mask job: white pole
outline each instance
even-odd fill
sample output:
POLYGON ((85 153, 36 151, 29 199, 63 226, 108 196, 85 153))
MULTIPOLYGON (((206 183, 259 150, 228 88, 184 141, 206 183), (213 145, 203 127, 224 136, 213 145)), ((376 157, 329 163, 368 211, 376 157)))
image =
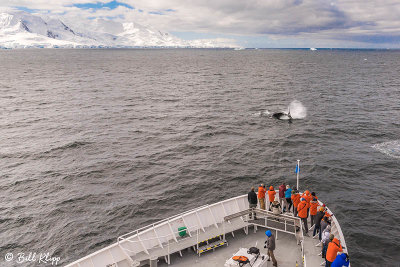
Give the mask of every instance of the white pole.
POLYGON ((297 160, 297 189, 299 192, 299 179, 300 165, 300 160, 297 160))

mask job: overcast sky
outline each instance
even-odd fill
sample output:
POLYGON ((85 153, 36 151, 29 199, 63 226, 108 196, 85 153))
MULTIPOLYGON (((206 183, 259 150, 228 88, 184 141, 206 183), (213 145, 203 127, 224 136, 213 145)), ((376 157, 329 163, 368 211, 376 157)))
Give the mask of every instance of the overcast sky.
POLYGON ((35 13, 45 13, 62 16, 68 19, 78 17, 91 19, 97 17, 120 21, 134 21, 145 25, 149 25, 171 33, 183 39, 200 39, 221 38, 230 39, 241 46, 248 47, 329 47, 388 48, 400 48, 400 0, 335 0, 331 1, 319 0, 172 0, 121 0, 117 1, 65 0, 0 0, 0 8, 4 9, 14 8, 35 13))

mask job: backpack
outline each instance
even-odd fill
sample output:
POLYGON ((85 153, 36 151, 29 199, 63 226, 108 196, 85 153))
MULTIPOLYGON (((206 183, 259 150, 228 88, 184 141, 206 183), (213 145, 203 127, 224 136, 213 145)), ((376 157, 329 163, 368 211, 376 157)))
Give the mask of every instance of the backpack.
POLYGON ((260 254, 260 250, 256 247, 250 247, 247 252, 249 254, 256 254, 256 255, 260 254))
POLYGON ((260 255, 260 250, 256 247, 250 247, 247 252, 249 254, 255 254, 256 256, 255 260, 254 261, 254 262, 257 261, 257 260, 260 255))
POLYGON ((239 266, 243 266, 248 263, 250 263, 249 259, 245 256, 233 256, 232 258, 233 260, 238 262, 239 264, 239 266))

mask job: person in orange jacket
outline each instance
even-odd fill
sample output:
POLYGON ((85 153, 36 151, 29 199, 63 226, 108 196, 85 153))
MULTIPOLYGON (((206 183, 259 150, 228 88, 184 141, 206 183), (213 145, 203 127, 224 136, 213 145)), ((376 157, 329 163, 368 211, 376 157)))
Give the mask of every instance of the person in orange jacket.
POLYGON ((309 191, 310 190, 305 190, 301 196, 301 198, 305 198, 305 200, 309 203, 311 201, 312 197, 309 191))
POLYGON ((296 187, 293 187, 291 199, 292 199, 293 207, 294 211, 294 215, 296 218, 297 214, 297 207, 300 202, 300 195, 296 189, 296 187))
POLYGON ((325 213, 324 217, 327 217, 330 221, 330 217, 333 215, 329 214, 328 210, 326 210, 325 213))
POLYGON ((275 191, 273 186, 270 186, 269 190, 268 191, 269 201, 268 206, 270 211, 271 209, 271 203, 274 202, 276 193, 276 191, 275 191))
POLYGON ((315 198, 313 198, 310 203, 310 208, 311 224, 310 224, 312 227, 315 223, 315 216, 317 215, 318 203, 317 199, 315 198))
POLYGON ((258 188, 258 198, 260 206, 260 210, 261 209, 265 210, 265 197, 266 189, 264 185, 265 184, 261 184, 258 188))
POLYGON ((297 208, 298 210, 298 215, 301 219, 303 222, 305 228, 305 232, 306 234, 308 233, 307 216, 307 211, 309 207, 309 205, 306 200, 305 198, 301 198, 301 202, 299 203, 297 208))
POLYGON ((330 267, 332 263, 335 259, 337 255, 338 252, 342 252, 343 251, 343 247, 342 246, 337 238, 334 238, 328 245, 328 246, 325 259, 326 259, 326 267, 330 267))
POLYGON ((311 195, 311 199, 315 198, 318 199, 318 197, 317 197, 315 192, 312 192, 311 195))
MULTIPOLYGON (((305 190, 305 191, 301 196, 301 198, 305 198, 305 199, 309 205, 310 208, 310 203, 313 197, 311 195, 309 190, 305 190)), ((307 211, 307 219, 309 215, 309 208, 307 211)))

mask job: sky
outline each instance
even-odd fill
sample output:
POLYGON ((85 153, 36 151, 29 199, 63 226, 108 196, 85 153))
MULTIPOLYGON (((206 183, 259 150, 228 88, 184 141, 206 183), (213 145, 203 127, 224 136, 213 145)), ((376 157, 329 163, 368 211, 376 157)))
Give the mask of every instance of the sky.
POLYGON ((152 26, 186 40, 203 39, 212 39, 228 41, 243 47, 272 48, 302 48, 306 47, 345 48, 400 48, 400 0, 394 0, 282 0, 166 0, 120 0, 116 1, 98 0, 0 0, 0 9, 15 9, 22 10, 32 13, 42 13, 52 16, 60 16, 70 20, 78 17, 87 19, 100 18, 118 21, 130 21, 152 26))

